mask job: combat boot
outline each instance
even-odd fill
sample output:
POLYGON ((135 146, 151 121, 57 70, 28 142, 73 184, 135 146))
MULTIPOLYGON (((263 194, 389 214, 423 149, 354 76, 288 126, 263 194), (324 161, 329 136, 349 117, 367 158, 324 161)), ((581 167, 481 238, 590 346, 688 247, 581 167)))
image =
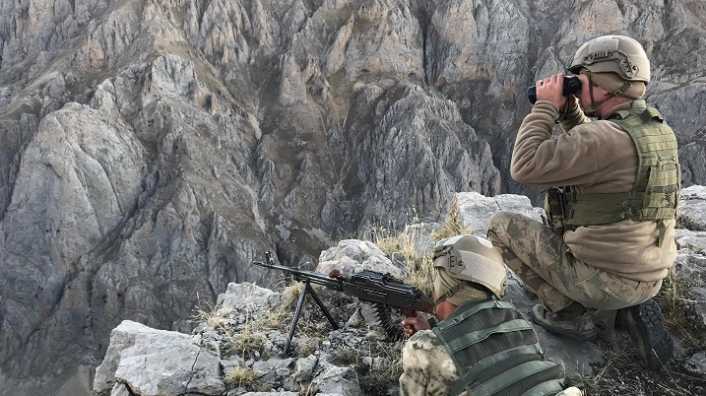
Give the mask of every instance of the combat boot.
POLYGON ((670 335, 665 328, 663 322, 664 320, 660 306, 652 299, 651 299, 639 305, 623 309, 618 312, 618 325, 625 328, 636 345, 639 353, 643 360, 649 368, 656 370, 661 370, 668 361, 672 358, 673 352, 673 341, 670 335))
POLYGON ((590 313, 578 303, 574 303, 569 307, 556 313, 550 312, 543 305, 538 304, 533 307, 531 312, 534 322, 552 333, 566 336, 581 341, 586 341, 594 339, 598 332, 597 328, 590 313))

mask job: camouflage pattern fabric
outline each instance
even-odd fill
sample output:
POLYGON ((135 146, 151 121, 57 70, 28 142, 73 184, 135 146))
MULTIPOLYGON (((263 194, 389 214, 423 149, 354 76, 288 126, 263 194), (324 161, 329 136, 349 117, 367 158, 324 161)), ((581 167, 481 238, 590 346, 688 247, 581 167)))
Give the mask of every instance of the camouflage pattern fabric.
MULTIPOLYGON (((450 388, 458 378, 456 368, 449 354, 435 334, 430 330, 424 330, 416 333, 408 340, 403 349, 402 356, 403 373, 399 380, 400 386, 400 396, 447 396, 450 388)), ((556 396, 581 396, 582 392, 577 387, 571 387, 557 394, 556 396)), ((466 391, 459 396, 471 396, 466 391)))
POLYGON ((500 250, 506 263, 523 281, 528 290, 537 295, 542 304, 554 313, 567 307, 574 301, 586 307, 604 310, 615 310, 639 304, 655 296, 661 287, 661 281, 649 282, 640 282, 617 276, 590 266, 576 259, 571 253, 561 237, 549 228, 530 218, 519 214, 500 212, 491 219, 488 232, 488 237, 496 248, 500 250))
MULTIPOLYGON (((402 356, 403 373, 400 380, 400 396, 445 396, 458 377, 456 368, 450 356, 441 342, 431 330, 422 330, 414 334, 406 343, 403 349, 402 356)), ((467 396, 467 391, 461 394, 467 396)))

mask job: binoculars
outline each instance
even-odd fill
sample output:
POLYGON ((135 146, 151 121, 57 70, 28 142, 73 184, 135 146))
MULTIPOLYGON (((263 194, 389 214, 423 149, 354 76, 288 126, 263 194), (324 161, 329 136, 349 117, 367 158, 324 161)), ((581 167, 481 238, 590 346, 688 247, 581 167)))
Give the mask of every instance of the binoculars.
MULTIPOLYGON (((571 95, 575 95, 581 91, 581 82, 579 78, 575 76, 565 76, 563 82, 563 96, 567 97, 571 95)), ((530 103, 534 104, 537 100, 536 87, 534 86, 529 87, 527 92, 530 103)))

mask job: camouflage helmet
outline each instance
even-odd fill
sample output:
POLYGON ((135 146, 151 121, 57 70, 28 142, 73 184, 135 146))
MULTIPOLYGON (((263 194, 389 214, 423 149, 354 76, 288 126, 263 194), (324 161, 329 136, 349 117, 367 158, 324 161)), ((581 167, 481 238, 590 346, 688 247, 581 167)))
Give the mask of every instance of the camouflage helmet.
POLYGON ((590 40, 579 47, 568 70, 577 74, 583 67, 593 73, 603 73, 610 72, 615 73, 627 81, 640 81, 646 84, 650 81, 650 62, 645 51, 639 42, 629 37, 620 35, 605 35, 590 40))
POLYGON ((507 278, 507 272, 501 255, 487 239, 475 236, 465 235, 460 235, 439 241, 434 245, 433 256, 433 264, 435 268, 445 269, 453 278, 483 286, 499 298, 504 294, 507 278))

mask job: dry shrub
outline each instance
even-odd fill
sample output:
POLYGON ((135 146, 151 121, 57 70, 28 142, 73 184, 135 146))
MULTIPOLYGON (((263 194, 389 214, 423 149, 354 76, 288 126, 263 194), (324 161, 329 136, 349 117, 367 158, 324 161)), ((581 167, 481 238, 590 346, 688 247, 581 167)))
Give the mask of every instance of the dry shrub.
POLYGON ((418 288, 426 295, 431 296, 433 287, 433 274, 434 270, 432 257, 428 256, 423 256, 415 259, 414 261, 408 262, 408 274, 406 282, 418 288))
POLYGON ((397 258, 408 259, 416 256, 413 235, 407 232, 403 232, 395 233, 383 227, 377 227, 372 233, 372 242, 376 245, 389 257, 394 260, 397 258))
POLYGON ((236 332, 230 329, 224 329, 226 338, 225 349, 225 353, 238 354, 245 358, 251 357, 262 353, 265 344, 267 340, 265 333, 263 331, 262 320, 252 320, 248 315, 248 319, 240 331, 236 332))
POLYGON ((257 376, 253 369, 245 367, 236 367, 226 373, 224 377, 224 381, 226 385, 237 387, 246 387, 250 386, 254 384, 257 378, 257 376))
POLYGON ((373 234, 373 242, 394 262, 403 262, 406 268, 407 277, 404 281, 416 287, 429 296, 431 292, 431 277, 433 270, 432 260, 430 256, 422 255, 418 255, 415 245, 415 237, 414 232, 408 229, 394 234, 384 228, 379 228, 373 234))
POLYGON ((210 304, 208 304, 204 307, 197 307, 192 313, 190 320, 193 323, 200 323, 205 322, 210 329, 215 329, 224 328, 229 312, 222 309, 217 309, 217 307, 210 304))
POLYGON ((455 194, 451 203, 446 221, 441 227, 432 233, 432 239, 437 241, 457 235, 464 235, 473 233, 471 229, 463 224, 460 213, 460 208, 457 196, 455 194))

